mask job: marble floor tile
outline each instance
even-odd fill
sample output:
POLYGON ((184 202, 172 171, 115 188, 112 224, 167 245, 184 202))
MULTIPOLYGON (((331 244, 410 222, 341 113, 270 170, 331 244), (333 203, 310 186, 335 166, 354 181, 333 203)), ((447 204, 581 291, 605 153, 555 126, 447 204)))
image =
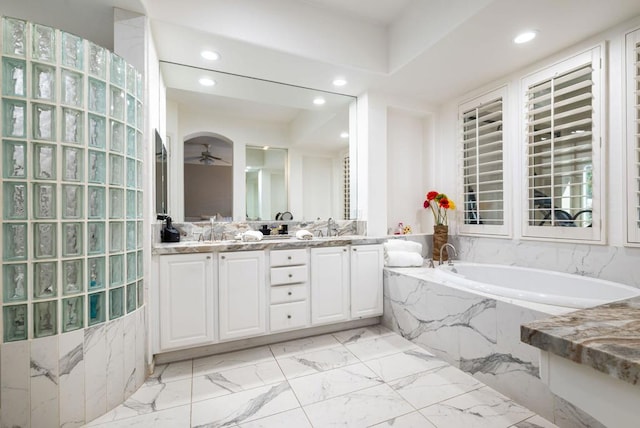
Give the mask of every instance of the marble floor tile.
POLYGON ((372 426, 371 428, 436 428, 435 425, 431 424, 421 413, 417 412, 413 412, 408 414, 397 417, 372 426))
POLYGON ((87 427, 120 428, 138 427, 143 428, 153 427, 156 428, 186 428, 190 427, 191 411, 191 404, 169 409, 115 421, 100 423, 96 420, 86 425, 87 427))
POLYGON ((193 374, 192 370, 193 364, 193 360, 189 360, 185 361, 182 361, 154 366, 154 371, 147 379, 145 383, 147 384, 160 383, 164 383, 177 380, 187 379, 191 378, 193 374))
POLYGON ((437 428, 457 428, 461 427, 488 428, 507 428, 534 415, 531 411, 519 405, 488 387, 484 387, 424 408, 419 411, 437 428))
POLYGON ((559 428, 554 424, 538 415, 537 415, 517 423, 511 426, 510 428, 559 428))
POLYGON ((276 361, 275 360, 211 373, 193 378, 192 401, 195 402, 246 390, 271 384, 284 382, 285 378, 276 361))
POLYGON ((448 365, 449 364, 439 359, 432 354, 425 350, 419 349, 412 349, 406 351, 378 359, 366 361, 366 365, 372 369, 377 374, 386 382, 448 365))
POLYGON ((330 334, 315 336, 269 345, 276 359, 287 358, 299 354, 339 346, 340 344, 334 336, 330 334))
POLYGON ((379 423, 413 411, 412 407, 387 385, 383 384, 378 386, 354 392, 310 405, 305 407, 306 414, 314 427, 365 427, 379 423))
POLYGON ((343 346, 324 349, 294 355, 289 357, 278 359, 278 363, 284 374, 289 380, 297 377, 321 372, 360 362, 360 360, 343 346))
POLYGON ((375 373, 362 363, 357 364, 290 380, 289 383, 299 401, 302 406, 321 401, 355 391, 379 385, 383 382, 375 373))
POLYGON ((268 346, 263 346, 254 348, 199 358, 193 360, 193 376, 199 376, 214 372, 251 365, 263 362, 275 360, 268 346))
POLYGON ((121 405, 95 420, 98 422, 117 421, 175 407, 183 406, 191 403, 191 398, 192 378, 159 384, 144 385, 139 389, 121 405))
POLYGON ((269 416, 299 407, 299 404, 287 382, 257 388, 197 402, 192 404, 192 417, 191 424, 195 427, 217 427, 235 425, 251 421, 269 416))
POLYGON ((376 325, 374 326, 370 326, 333 333, 333 336, 341 343, 345 345, 382 336, 392 335, 396 334, 394 332, 381 325, 376 325))
POLYGON ((244 423, 238 426, 241 428, 313 428, 301 407, 296 409, 290 410, 267 417, 244 423))
POLYGON ((484 385, 471 376, 451 366, 444 366, 427 372, 423 372, 402 378, 389 383, 391 387, 416 408, 419 409, 482 387, 484 385))
POLYGON ((370 340, 361 341, 345 345, 347 349, 357 356, 360 360, 364 361, 381 358, 390 355, 402 352, 411 349, 418 349, 418 346, 396 334, 397 335, 392 335, 377 337, 370 340))

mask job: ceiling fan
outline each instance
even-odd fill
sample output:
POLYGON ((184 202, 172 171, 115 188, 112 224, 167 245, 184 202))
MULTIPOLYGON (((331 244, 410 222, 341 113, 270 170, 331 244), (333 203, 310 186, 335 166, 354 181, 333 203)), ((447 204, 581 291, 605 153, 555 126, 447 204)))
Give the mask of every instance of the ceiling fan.
POLYGON ((203 164, 208 165, 212 165, 215 163, 229 164, 220 157, 215 156, 211 153, 210 149, 211 145, 206 143, 201 145, 206 149, 201 152, 199 156, 186 157, 184 162, 190 162, 197 161, 203 164))

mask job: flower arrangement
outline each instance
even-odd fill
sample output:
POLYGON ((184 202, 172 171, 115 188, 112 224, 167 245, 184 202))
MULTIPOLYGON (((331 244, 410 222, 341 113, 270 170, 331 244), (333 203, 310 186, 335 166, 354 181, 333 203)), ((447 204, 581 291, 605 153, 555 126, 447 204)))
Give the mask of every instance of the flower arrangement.
POLYGON ((447 225, 448 223, 447 213, 448 209, 455 210, 455 203, 446 196, 448 195, 435 191, 431 191, 426 194, 426 199, 423 204, 424 208, 426 209, 430 208, 433 214, 436 225, 447 225))

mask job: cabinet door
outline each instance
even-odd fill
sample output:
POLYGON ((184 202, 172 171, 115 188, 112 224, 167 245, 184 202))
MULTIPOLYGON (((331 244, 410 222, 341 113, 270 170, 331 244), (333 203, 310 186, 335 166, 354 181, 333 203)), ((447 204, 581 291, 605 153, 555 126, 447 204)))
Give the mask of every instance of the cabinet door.
POLYGON ((361 318, 381 315, 383 311, 383 249, 382 245, 361 245, 359 246, 351 246, 351 318, 361 318))
POLYGON ((215 292, 215 285, 213 277, 213 262, 211 254, 178 254, 160 256, 159 261, 160 280, 159 285, 159 303, 160 347, 162 351, 166 350, 213 343, 215 339, 215 308, 214 304, 215 292))
POLYGON ((329 247, 325 248, 315 248, 311 249, 311 308, 312 325, 324 324, 348 320, 349 316, 349 254, 346 247, 329 247))
POLYGON ((263 251, 242 252, 220 253, 218 257, 219 263, 219 288, 220 340, 226 340, 247 337, 266 333, 266 309, 267 305, 266 296, 265 259, 263 251))

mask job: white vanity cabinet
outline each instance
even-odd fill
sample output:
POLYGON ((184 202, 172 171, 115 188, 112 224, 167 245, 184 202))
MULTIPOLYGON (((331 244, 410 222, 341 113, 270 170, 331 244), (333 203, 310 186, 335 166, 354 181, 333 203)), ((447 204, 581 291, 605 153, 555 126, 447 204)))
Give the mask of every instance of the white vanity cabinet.
POLYGON ((215 323, 217 319, 215 307, 215 292, 213 270, 213 254, 203 253, 187 254, 164 255, 160 258, 159 267, 159 306, 160 314, 158 318, 159 324, 159 347, 164 351, 213 343, 215 339, 215 323))
POLYGON ((290 250, 274 250, 269 253, 270 265, 270 331, 275 332, 309 327, 309 277, 308 254, 307 249, 292 249, 290 250))
POLYGON ((218 254, 219 317, 219 336, 221 341, 260 335, 266 333, 266 312, 267 308, 265 274, 265 251, 240 251, 238 252, 227 252, 218 254))
POLYGON ((351 319, 383 315, 383 278, 382 273, 384 265, 383 245, 360 245, 351 247, 351 258, 350 262, 351 276, 350 274, 351 282, 350 290, 351 298, 351 319))
POLYGON ((350 279, 349 258, 348 246, 340 246, 338 247, 311 248, 311 321, 312 325, 318 325, 344 321, 350 319, 349 284, 350 279))

